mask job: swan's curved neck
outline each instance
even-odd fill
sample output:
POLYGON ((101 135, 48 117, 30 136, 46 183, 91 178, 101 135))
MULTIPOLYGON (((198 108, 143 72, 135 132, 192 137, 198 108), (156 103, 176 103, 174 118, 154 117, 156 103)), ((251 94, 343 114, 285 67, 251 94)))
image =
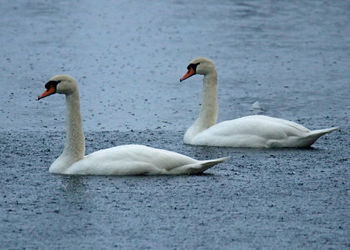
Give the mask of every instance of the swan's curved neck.
POLYGON ((81 117, 80 108, 79 91, 77 90, 72 93, 66 95, 67 117, 66 124, 67 122, 67 127, 66 140, 63 152, 50 167, 50 172, 62 173, 68 168, 75 162, 83 158, 85 154, 85 139, 82 126, 82 121, 81 117))
POLYGON ((67 95, 66 94, 67 116, 67 136, 63 153, 68 153, 75 157, 80 159, 84 157, 85 153, 85 139, 82 126, 82 122, 80 110, 80 106, 79 93, 77 89, 74 93, 67 95))
POLYGON ((185 143, 190 141, 194 136, 212 126, 216 124, 218 113, 218 108, 217 85, 217 73, 215 69, 211 73, 204 75, 203 84, 203 95, 202 106, 199 115, 197 119, 193 124, 187 131, 184 138, 185 143))

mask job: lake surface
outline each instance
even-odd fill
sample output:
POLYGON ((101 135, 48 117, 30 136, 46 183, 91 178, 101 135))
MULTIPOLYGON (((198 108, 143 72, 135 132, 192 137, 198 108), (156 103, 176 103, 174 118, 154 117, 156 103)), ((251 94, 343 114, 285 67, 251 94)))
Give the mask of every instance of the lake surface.
POLYGON ((0 164, 2 171, 0 178, 0 248, 7 249, 83 249, 225 249, 242 248, 295 249, 350 248, 349 172, 350 118, 350 4, 345 1, 330 2, 318 1, 183 1, 29 1, 19 0, 2 3, 0 10, 0 57, 2 62, 0 66, 0 164), (231 159, 198 176, 148 177, 71 177, 48 174, 48 168, 63 148, 65 132, 65 104, 63 95, 56 95, 38 102, 36 97, 44 91, 44 84, 55 74, 70 74, 79 81, 82 113, 87 142, 87 153, 112 146, 135 143, 172 150, 200 159, 215 158, 230 155, 231 159), (262 114, 296 121, 311 129, 341 126, 340 130, 319 139, 312 149, 263 150, 188 146, 182 143, 182 135, 198 115, 201 101, 202 77, 195 76, 180 84, 179 80, 191 59, 204 55, 214 60, 218 71, 219 89, 219 121, 255 114, 262 114), (252 104, 258 101, 262 109, 253 109, 252 104))

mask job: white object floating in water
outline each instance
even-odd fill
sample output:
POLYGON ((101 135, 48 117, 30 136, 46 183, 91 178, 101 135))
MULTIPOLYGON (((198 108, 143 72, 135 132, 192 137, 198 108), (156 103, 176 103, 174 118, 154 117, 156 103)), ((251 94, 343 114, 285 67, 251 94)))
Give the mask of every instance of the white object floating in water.
POLYGON ((257 101, 253 103, 251 107, 251 110, 257 110, 262 111, 263 110, 260 105, 259 101, 257 101))
MULTIPOLYGON (((203 99, 201 109, 198 117, 192 125, 187 130, 184 136, 184 140, 185 144, 214 146, 235 147, 250 147, 261 148, 284 147, 307 147, 314 143, 320 136, 329 133, 338 129, 338 127, 316 130, 312 131, 299 124, 287 120, 260 115, 252 115, 217 123, 218 107, 217 84, 217 73, 214 62, 207 58, 197 58, 190 62, 187 73, 179 80, 182 81, 196 74, 204 75, 203 82, 203 99)), ((254 110, 261 109, 259 102, 255 102, 253 105, 254 110)))
POLYGON ((172 151, 163 150, 141 145, 123 145, 97 151, 85 156, 85 139, 83 131, 80 109, 79 91, 77 83, 75 79, 69 76, 63 75, 59 75, 52 78, 45 86, 46 90, 42 95, 38 97, 38 100, 57 93, 66 95, 66 102, 68 114, 67 125, 67 134, 66 141, 63 152, 53 163, 49 168, 49 172, 58 174, 77 175, 167 175, 190 174, 198 174, 203 172, 211 167, 228 159, 228 157, 216 159, 200 161, 172 151))

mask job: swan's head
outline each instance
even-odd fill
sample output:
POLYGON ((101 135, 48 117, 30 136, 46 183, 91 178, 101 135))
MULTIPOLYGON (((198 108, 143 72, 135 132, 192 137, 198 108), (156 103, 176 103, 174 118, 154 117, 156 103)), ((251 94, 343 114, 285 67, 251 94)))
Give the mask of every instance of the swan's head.
POLYGON ((73 77, 66 75, 59 75, 52 77, 45 85, 46 91, 38 97, 38 101, 39 100, 46 97, 56 93, 65 94, 67 95, 72 93, 76 91, 78 87, 77 88, 77 83, 75 79, 73 77))
POLYGON ((211 73, 216 72, 215 66, 214 62, 210 59, 203 57, 193 59, 187 67, 188 72, 180 79, 180 82, 196 74, 205 75, 207 75, 211 73))

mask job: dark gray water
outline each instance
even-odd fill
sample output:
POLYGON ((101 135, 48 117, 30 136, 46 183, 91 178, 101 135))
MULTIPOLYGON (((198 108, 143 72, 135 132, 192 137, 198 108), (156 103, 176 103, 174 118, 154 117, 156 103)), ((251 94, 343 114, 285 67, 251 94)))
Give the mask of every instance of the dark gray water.
POLYGON ((36 248, 97 249, 118 247, 123 248, 177 249, 288 248, 332 248, 341 249, 350 248, 349 120, 350 102, 350 4, 345 1, 277 1, 189 1, 158 2, 138 1, 17 1, 1 3, 0 14, 0 77, 0 164, 2 171, 0 178, 0 249, 36 248), (87 152, 122 144, 137 143, 176 151, 200 159, 232 155, 230 160, 211 169, 205 175, 168 177, 67 177, 48 174, 48 167, 63 149, 65 108, 63 96, 58 95, 36 102, 36 97, 44 91, 44 84, 51 76, 62 73, 72 75, 79 81, 83 117, 87 140, 87 152), (263 109, 259 113, 296 121, 312 129, 340 126, 341 130, 321 138, 311 150, 264 150, 194 147, 182 145, 182 135, 197 115, 200 103, 201 77, 193 77, 182 84, 178 82, 190 60, 199 56, 211 57, 216 63, 219 75, 220 121, 256 113, 251 104, 258 101, 263 109))

